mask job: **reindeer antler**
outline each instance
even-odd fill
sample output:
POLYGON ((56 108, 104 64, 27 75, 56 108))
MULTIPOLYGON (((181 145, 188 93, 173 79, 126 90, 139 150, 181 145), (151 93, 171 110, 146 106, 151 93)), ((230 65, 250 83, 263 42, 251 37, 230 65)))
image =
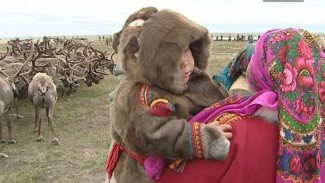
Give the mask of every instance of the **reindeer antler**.
POLYGON ((9 78, 9 76, 3 71, 2 70, 1 66, 0 69, 0 74, 1 74, 7 78, 9 78))
POLYGON ((0 60, 2 60, 7 56, 9 52, 9 48, 7 46, 7 51, 6 52, 2 57, 0 54, 0 60))
MULTIPOLYGON (((28 63, 29 62, 32 60, 34 52, 34 46, 32 43, 31 49, 27 58, 24 63, 19 70, 18 70, 16 74, 14 74, 13 78, 14 78, 18 77, 21 72, 22 72, 24 68, 28 63)), ((24 58, 24 54, 22 54, 23 60, 24 58)))

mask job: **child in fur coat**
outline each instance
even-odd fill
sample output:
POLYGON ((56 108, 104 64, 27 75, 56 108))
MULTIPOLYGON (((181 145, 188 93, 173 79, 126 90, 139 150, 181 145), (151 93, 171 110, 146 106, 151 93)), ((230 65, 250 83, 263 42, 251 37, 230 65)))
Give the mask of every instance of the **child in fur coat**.
POLYGON ((115 181, 124 183, 133 182, 155 182, 148 175, 145 168, 147 157, 159 157, 188 159, 199 158, 221 160, 225 160, 228 155, 231 135, 231 125, 220 125, 216 122, 205 124, 188 122, 193 116, 203 109, 228 96, 227 92, 222 86, 215 84, 205 70, 207 66, 210 52, 211 36, 207 29, 197 24, 178 13, 168 9, 159 11, 155 8, 149 7, 140 10, 131 15, 127 20, 121 31, 114 35, 113 47, 117 52, 126 76, 122 79, 117 88, 110 112, 111 134, 115 142, 108 161, 107 172, 110 178, 114 172, 115 181))

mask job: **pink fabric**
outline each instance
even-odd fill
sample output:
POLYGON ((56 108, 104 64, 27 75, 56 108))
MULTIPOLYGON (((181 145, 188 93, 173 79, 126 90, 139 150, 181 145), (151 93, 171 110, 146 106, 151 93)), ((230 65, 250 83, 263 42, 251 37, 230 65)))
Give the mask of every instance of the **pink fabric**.
POLYGON ((146 159, 144 162, 144 166, 149 177, 153 180, 159 180, 159 179, 166 168, 168 163, 168 160, 165 158, 163 158, 155 157, 152 156, 147 158, 146 159))
MULTIPOLYGON (((247 116, 251 115, 256 111, 262 106, 275 110, 278 108, 277 94, 275 92, 271 91, 261 91, 250 97, 247 100, 237 101, 234 103, 228 102, 224 105, 223 106, 219 106, 213 110, 208 109, 204 110, 193 117, 190 121, 191 122, 200 121, 198 122, 206 123, 212 120, 218 115, 222 113, 228 112, 232 112, 238 114, 242 116, 247 116)), ((227 98, 226 101, 232 98, 227 98)))

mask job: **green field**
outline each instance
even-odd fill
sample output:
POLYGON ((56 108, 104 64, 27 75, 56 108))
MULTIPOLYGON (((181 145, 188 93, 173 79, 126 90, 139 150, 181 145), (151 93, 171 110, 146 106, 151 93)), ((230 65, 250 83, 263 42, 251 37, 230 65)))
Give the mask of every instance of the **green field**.
MULTIPOLYGON (((37 134, 33 133, 34 121, 34 108, 24 95, 19 98, 19 106, 24 117, 21 122, 12 116, 14 137, 17 142, 16 144, 0 144, 3 148, 3 151, 10 157, 5 159, 0 159, 0 182, 8 183, 35 182, 60 182, 64 183, 71 182, 96 182, 103 182, 105 178, 105 171, 109 145, 111 140, 109 130, 110 125, 109 116, 109 104, 108 95, 117 85, 120 80, 110 75, 99 82, 99 84, 88 87, 82 82, 78 93, 74 93, 68 101, 60 97, 56 104, 53 118, 57 137, 61 141, 61 145, 57 146, 52 146, 51 141, 51 132, 45 117, 45 111, 42 111, 43 126, 42 135, 45 141, 39 142, 36 141, 37 134)), ((209 65, 207 70, 209 74, 220 74, 223 69, 239 50, 245 46, 246 42, 219 42, 214 41, 212 47, 212 52, 209 65)), ((104 41, 99 42, 97 38, 93 43, 96 48, 111 53, 112 49, 106 45, 104 41)), ((6 123, 2 121, 4 137, 7 138, 8 134, 6 123)), ((6 43, 2 42, 0 45, 0 51, 5 51, 6 43)))

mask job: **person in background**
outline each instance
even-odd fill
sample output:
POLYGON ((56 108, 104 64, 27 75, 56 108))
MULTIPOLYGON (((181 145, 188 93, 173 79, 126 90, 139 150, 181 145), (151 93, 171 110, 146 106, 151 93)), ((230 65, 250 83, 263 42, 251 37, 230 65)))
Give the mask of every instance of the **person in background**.
POLYGON ((221 75, 216 74, 212 76, 213 80, 224 85, 227 90, 229 91, 229 95, 232 95, 238 93, 250 92, 249 91, 246 78, 246 71, 250 61, 251 57, 255 50, 255 44, 248 44, 231 60, 223 71, 221 75))

